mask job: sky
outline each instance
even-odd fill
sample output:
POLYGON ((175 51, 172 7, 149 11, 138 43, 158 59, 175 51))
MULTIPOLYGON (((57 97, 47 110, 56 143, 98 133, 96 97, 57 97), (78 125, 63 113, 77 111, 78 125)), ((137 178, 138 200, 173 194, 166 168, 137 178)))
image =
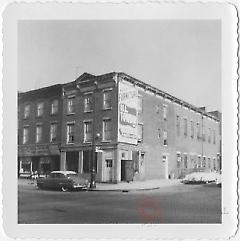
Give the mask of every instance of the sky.
POLYGON ((85 72, 97 75, 113 72, 124 72, 185 101, 196 106, 206 106, 207 111, 221 110, 221 22, 217 20, 111 20, 85 20, 49 21, 43 20, 35 21, 21 20, 18 24, 18 91, 26 91, 51 85, 73 81, 78 76, 85 72))

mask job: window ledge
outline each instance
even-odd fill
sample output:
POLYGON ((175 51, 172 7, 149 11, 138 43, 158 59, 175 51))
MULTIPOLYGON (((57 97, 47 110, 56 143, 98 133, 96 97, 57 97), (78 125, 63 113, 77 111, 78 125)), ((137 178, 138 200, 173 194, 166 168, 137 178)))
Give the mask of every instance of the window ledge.
POLYGON ((73 145, 75 143, 73 142, 68 142, 65 144, 69 145, 73 145))
POLYGON ((100 142, 104 143, 108 143, 112 141, 113 140, 103 140, 100 142))
POLYGON ((72 113, 67 113, 68 116, 73 115, 76 113, 74 112, 72 113))
POLYGON ((84 110, 84 113, 92 113, 94 111, 92 110, 84 110))

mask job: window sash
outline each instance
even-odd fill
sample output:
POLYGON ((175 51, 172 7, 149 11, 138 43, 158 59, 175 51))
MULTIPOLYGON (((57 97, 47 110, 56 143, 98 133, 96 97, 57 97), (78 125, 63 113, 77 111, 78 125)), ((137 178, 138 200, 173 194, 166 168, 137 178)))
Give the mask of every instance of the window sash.
POLYGON ((51 108, 51 114, 56 114, 58 111, 58 100, 54 100, 52 103, 51 108))
POLYGON ((163 134, 163 144, 165 147, 168 143, 167 138, 167 131, 164 131, 163 134))
POLYGON ((211 128, 209 128, 208 131, 208 143, 211 143, 211 128))
POLYGON ((74 142, 74 124, 68 124, 67 127, 67 142, 70 143, 74 142))
POLYGON ((188 126, 187 119, 184 119, 184 136, 187 137, 188 133, 188 126))
POLYGON ((163 119, 166 120, 167 118, 167 106, 165 105, 163 105, 163 119))
POLYGON ((93 109, 93 96, 91 95, 86 95, 84 98, 84 111, 86 112, 94 110, 93 109))
POLYGON ((39 143, 42 139, 42 127, 41 126, 37 126, 36 129, 36 142, 39 143))
POLYGON ((177 135, 180 136, 180 118, 178 115, 176 118, 177 125, 176 123, 177 127, 177 135))
POLYGON ((29 139, 29 128, 25 127, 24 129, 23 127, 23 144, 27 143, 29 139))
POLYGON ((108 120, 103 120, 103 140, 111 140, 111 128, 112 130, 111 125, 112 124, 110 119, 108 120))
POLYGON ((180 168, 181 166, 181 155, 179 154, 177 154, 177 168, 180 168))
POLYGON ((52 141, 56 141, 57 133, 57 124, 51 124, 50 129, 50 139, 51 143, 52 141))
POLYGON ((75 98, 69 98, 68 101, 68 112, 69 114, 74 113, 75 109, 74 111, 74 102, 75 98))
POLYGON ((38 117, 43 115, 43 111, 44 105, 43 103, 38 103, 37 108, 37 115, 38 117))
POLYGON ((195 122, 191 121, 191 138, 194 138, 194 123, 195 122))
POLYGON ((24 118, 28 118, 30 115, 30 105, 26 105, 24 108, 24 118))
POLYGON ((84 140, 85 142, 92 141, 92 122, 85 122, 84 125, 84 140))
POLYGON ((108 91, 104 91, 103 94, 103 108, 106 109, 113 107, 111 105, 111 92, 113 91, 109 90, 108 91))
POLYGON ((197 139, 200 139, 200 125, 201 124, 197 123, 197 139))
POLYGON ((138 130, 137 128, 138 137, 138 141, 142 141, 143 139, 143 125, 142 124, 138 124, 138 130))

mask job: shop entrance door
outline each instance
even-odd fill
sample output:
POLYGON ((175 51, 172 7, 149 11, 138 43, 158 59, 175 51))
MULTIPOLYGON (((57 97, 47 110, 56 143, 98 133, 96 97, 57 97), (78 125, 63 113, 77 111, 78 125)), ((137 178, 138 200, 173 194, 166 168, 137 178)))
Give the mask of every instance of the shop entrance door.
POLYGON ((105 182, 109 182, 112 181, 112 176, 113 160, 111 159, 105 159, 105 163, 104 174, 104 180, 105 182))
POLYGON ((132 181, 133 179, 133 161, 131 160, 121 160, 121 181, 132 181))

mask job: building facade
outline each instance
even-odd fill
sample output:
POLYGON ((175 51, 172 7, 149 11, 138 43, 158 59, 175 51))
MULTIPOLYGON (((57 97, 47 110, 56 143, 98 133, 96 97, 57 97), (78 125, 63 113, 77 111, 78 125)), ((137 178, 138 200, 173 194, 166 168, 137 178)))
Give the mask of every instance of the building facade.
POLYGON ((50 164, 56 155, 58 166, 50 165, 48 169, 72 170, 89 179, 93 164, 96 171, 96 180, 100 182, 112 182, 167 178, 179 178, 193 171, 212 170, 220 171, 221 165, 221 123, 218 111, 208 113, 202 108, 198 108, 124 73, 113 73, 96 76, 85 73, 72 82, 58 86, 58 91, 52 96, 46 97, 47 106, 58 96, 59 110, 58 118, 53 120, 48 114, 42 122, 45 126, 46 136, 42 144, 46 148, 41 151, 35 151, 40 144, 37 140, 39 133, 38 127, 40 123, 39 119, 35 118, 36 114, 27 120, 22 118, 23 112, 31 101, 37 112, 39 99, 30 100, 29 92, 21 94, 20 106, 19 137, 20 135, 19 154, 20 161, 30 162, 30 157, 34 162, 37 155, 40 164, 48 161, 42 161, 50 158, 50 164), (55 120, 58 124, 58 140, 53 144, 55 152, 47 150, 51 145, 50 129, 55 120), (32 145, 33 151, 28 152, 31 148, 24 141, 25 129, 29 124, 29 132, 29 143, 34 143, 34 138, 36 143, 32 145))
POLYGON ((44 174, 56 169, 56 170, 60 168, 60 152, 59 150, 61 142, 61 129, 62 107, 62 85, 55 85, 49 87, 18 94, 18 174, 23 176, 28 175, 35 171, 44 174))

